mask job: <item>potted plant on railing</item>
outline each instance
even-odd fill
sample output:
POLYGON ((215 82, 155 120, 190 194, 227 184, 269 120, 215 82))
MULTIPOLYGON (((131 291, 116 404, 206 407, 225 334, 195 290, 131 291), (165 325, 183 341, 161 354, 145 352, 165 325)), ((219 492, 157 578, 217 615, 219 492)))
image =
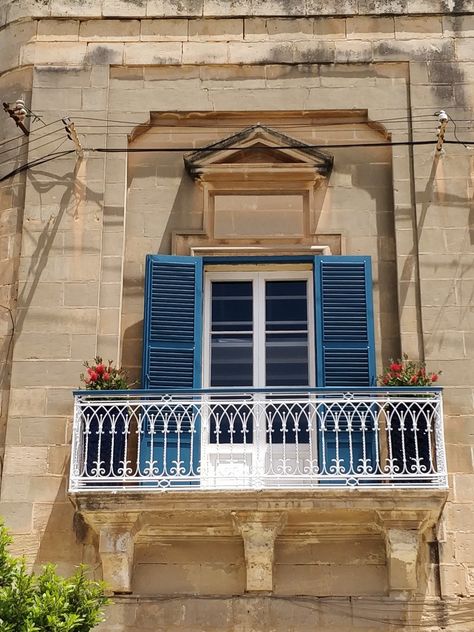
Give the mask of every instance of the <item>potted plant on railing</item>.
POLYGON ((428 474, 433 468, 433 448, 432 444, 434 409, 430 404, 426 394, 415 391, 410 394, 409 389, 415 387, 429 387, 438 381, 441 371, 431 372, 427 370, 425 362, 409 360, 407 354, 403 354, 402 358, 395 361, 391 360, 389 365, 378 379, 380 385, 400 389, 399 393, 391 395, 392 399, 385 408, 387 422, 388 456, 394 473, 403 473, 428 474), (415 398, 412 402, 401 401, 403 397, 400 391, 407 389, 406 397, 415 398))
MULTIPOLYGON (((124 473, 125 461, 125 433, 128 413, 125 409, 111 405, 104 400, 103 404, 90 402, 81 409, 84 437, 84 443, 85 475, 92 477, 101 477, 116 476, 124 473)), ((86 372, 79 375, 87 391, 111 391, 126 390, 130 388, 126 371, 118 367, 114 367, 112 360, 105 363, 101 356, 96 356, 92 363, 84 362, 86 372)))

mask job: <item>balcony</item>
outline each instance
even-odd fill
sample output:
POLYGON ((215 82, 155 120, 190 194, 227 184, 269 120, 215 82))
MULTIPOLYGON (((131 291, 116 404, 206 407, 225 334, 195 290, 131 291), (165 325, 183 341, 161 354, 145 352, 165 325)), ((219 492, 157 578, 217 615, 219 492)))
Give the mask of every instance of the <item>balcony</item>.
POLYGON ((417 388, 401 390, 374 388, 341 391, 326 388, 289 391, 254 390, 225 392, 218 389, 176 393, 161 393, 153 391, 75 392, 75 401, 70 488, 71 492, 133 491, 138 492, 221 490, 319 489, 339 486, 382 489, 416 487, 444 489, 447 483, 441 390, 432 388, 417 388))
POLYGON ((419 588, 419 549, 435 527, 447 496, 447 483, 441 391, 433 387, 402 390, 376 388, 341 390, 327 388, 298 390, 208 390, 164 393, 153 391, 76 391, 69 495, 81 517, 97 533, 104 577, 114 592, 133 592, 134 551, 179 539, 243 538, 246 569, 246 592, 272 591, 275 541, 295 538, 302 542, 329 540, 352 542, 356 537, 385 541, 387 560, 386 590, 393 595, 411 594, 419 588))

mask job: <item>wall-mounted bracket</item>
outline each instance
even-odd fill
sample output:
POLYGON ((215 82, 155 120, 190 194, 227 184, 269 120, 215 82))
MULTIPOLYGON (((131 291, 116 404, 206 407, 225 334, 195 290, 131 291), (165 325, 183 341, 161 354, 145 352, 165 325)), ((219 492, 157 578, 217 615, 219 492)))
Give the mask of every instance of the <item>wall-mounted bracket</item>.
POLYGON ((274 546, 276 538, 283 528, 286 522, 287 516, 285 512, 250 512, 243 511, 232 513, 235 530, 243 537, 246 568, 246 592, 271 592, 273 588, 273 578, 274 546))

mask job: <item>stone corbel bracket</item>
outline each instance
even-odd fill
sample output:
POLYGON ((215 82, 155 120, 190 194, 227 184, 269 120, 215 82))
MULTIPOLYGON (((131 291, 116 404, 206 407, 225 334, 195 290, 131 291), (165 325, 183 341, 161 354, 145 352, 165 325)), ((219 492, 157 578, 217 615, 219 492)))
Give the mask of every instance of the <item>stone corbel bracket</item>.
POLYGON ((385 539, 389 592, 391 596, 408 597, 416 592, 420 582, 420 552, 424 533, 431 525, 429 518, 424 512, 402 512, 390 511, 388 512, 378 512, 379 524, 385 539))
POLYGON ((140 528, 139 514, 134 512, 122 512, 115 514, 113 512, 94 517, 88 514, 87 521, 99 537, 99 554, 102 562, 103 578, 108 592, 115 594, 128 594, 132 592, 132 579, 134 556, 135 538, 140 528))
POLYGON ((286 524, 287 516, 286 512, 272 512, 258 511, 252 512, 240 511, 231 513, 235 531, 242 536, 244 544, 244 551, 246 567, 246 592, 259 593, 268 593, 273 591, 273 579, 274 547, 276 538, 286 524))

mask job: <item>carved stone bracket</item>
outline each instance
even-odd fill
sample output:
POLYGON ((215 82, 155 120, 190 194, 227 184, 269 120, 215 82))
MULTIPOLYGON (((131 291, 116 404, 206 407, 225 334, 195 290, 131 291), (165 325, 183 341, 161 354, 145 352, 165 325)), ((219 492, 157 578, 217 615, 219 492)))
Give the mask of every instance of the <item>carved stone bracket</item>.
POLYGON ((387 528, 385 537, 387 557, 388 574, 390 593, 407 592, 414 592, 417 587, 417 567, 418 555, 421 538, 421 534, 416 530, 393 528, 387 528))
POLYGON ((274 546, 276 538, 286 523, 287 515, 282 512, 233 512, 232 516, 235 529, 243 537, 246 568, 246 592, 271 592, 273 588, 273 578, 274 546))
POLYGON ((134 512, 98 513, 87 514, 86 520, 99 536, 99 553, 102 563, 103 579, 106 584, 106 590, 112 593, 132 593, 132 579, 135 538, 139 528, 139 514, 134 512))
POLYGON ((102 560, 103 576, 110 590, 115 593, 131 593, 131 588, 134 547, 134 538, 131 532, 118 527, 105 527, 101 529, 99 539, 99 552, 102 560))
POLYGON ((388 512, 384 515, 381 511, 379 515, 385 539, 389 590, 392 595, 410 594, 416 591, 418 585, 419 559, 423 533, 430 524, 428 517, 422 512, 401 512, 397 517, 396 512, 388 512))

